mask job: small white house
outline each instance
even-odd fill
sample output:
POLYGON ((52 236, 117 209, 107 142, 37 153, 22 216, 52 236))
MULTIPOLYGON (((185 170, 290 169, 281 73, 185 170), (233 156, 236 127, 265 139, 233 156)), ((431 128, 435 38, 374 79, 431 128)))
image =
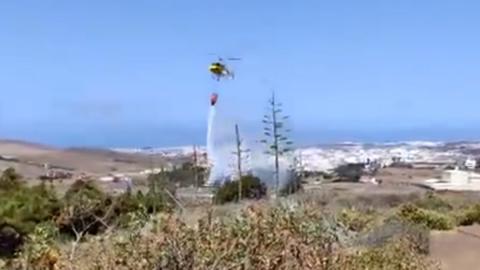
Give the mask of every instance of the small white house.
POLYGON ((100 177, 99 180, 103 182, 111 182, 115 179, 114 178, 113 176, 102 176, 104 177, 100 177))
POLYGON ((475 169, 477 165, 477 161, 474 159, 473 159, 470 158, 466 160, 464 164, 466 168, 470 170, 474 170, 475 169))

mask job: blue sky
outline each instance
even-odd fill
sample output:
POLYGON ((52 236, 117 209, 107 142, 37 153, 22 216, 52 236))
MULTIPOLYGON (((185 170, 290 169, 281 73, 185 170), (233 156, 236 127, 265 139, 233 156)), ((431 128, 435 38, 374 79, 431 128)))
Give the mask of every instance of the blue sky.
POLYGON ((18 138, 60 145, 98 145, 102 146, 173 145, 204 142, 210 91, 220 92, 219 112, 251 134, 259 133, 258 127, 271 89, 275 89, 291 117, 297 141, 303 143, 343 140, 438 139, 472 139, 480 137, 480 113, 477 109, 480 98, 480 2, 459 0, 347 1, 254 1, 168 0, 156 1, 0 1, 0 137, 18 138), (237 80, 219 84, 212 81, 207 70, 208 62, 215 59, 209 53, 241 57, 243 61, 232 64, 237 74, 237 80))

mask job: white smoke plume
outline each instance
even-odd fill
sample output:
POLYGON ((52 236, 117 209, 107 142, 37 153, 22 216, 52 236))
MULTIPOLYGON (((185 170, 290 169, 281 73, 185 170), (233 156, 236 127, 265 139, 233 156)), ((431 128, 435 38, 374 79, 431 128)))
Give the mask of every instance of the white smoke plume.
POLYGON ((222 115, 217 113, 217 106, 211 106, 209 115, 207 133, 207 153, 211 168, 208 184, 213 184, 228 178, 232 173, 230 166, 230 160, 232 156, 232 152, 234 151, 234 143, 235 139, 234 134, 234 126, 231 121, 227 121, 222 115))
MULTIPOLYGON (((217 111, 216 106, 211 106, 208 120, 207 137, 207 153, 211 167, 208 183, 210 185, 222 182, 237 174, 235 164, 236 160, 233 153, 236 151, 235 136, 235 121, 226 117, 217 111)), ((244 169, 244 173, 249 173, 260 178, 267 186, 271 187, 275 186, 274 158, 264 153, 266 146, 260 143, 256 143, 254 138, 259 136, 249 136, 242 133, 243 145, 243 149, 248 149, 249 153, 243 156, 242 165, 244 169)), ((285 156, 280 159, 280 167, 279 178, 281 187, 285 185, 292 177, 291 171, 293 162, 290 156, 285 156)))

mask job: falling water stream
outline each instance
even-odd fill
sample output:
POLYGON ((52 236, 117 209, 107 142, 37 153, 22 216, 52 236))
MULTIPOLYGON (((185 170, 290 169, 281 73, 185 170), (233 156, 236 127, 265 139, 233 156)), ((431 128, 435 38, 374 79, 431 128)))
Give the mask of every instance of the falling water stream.
POLYGON ((216 113, 216 107, 214 106, 210 106, 210 109, 208 117, 207 138, 207 143, 206 141, 207 149, 207 155, 211 170, 210 173, 208 184, 213 184, 218 174, 216 170, 216 155, 214 147, 214 125, 216 113))

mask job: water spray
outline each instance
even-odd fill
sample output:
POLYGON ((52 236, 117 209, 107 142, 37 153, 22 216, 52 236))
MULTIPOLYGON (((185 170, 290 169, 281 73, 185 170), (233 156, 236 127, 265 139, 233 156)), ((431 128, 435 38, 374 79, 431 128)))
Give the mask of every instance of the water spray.
POLYGON ((216 159, 214 145, 214 133, 213 135, 214 122, 216 114, 216 108, 213 103, 210 107, 207 124, 207 143, 206 141, 207 149, 207 156, 209 164, 211 169, 210 171, 210 175, 208 180, 208 184, 213 184, 215 181, 216 174, 217 174, 215 170, 216 159))

